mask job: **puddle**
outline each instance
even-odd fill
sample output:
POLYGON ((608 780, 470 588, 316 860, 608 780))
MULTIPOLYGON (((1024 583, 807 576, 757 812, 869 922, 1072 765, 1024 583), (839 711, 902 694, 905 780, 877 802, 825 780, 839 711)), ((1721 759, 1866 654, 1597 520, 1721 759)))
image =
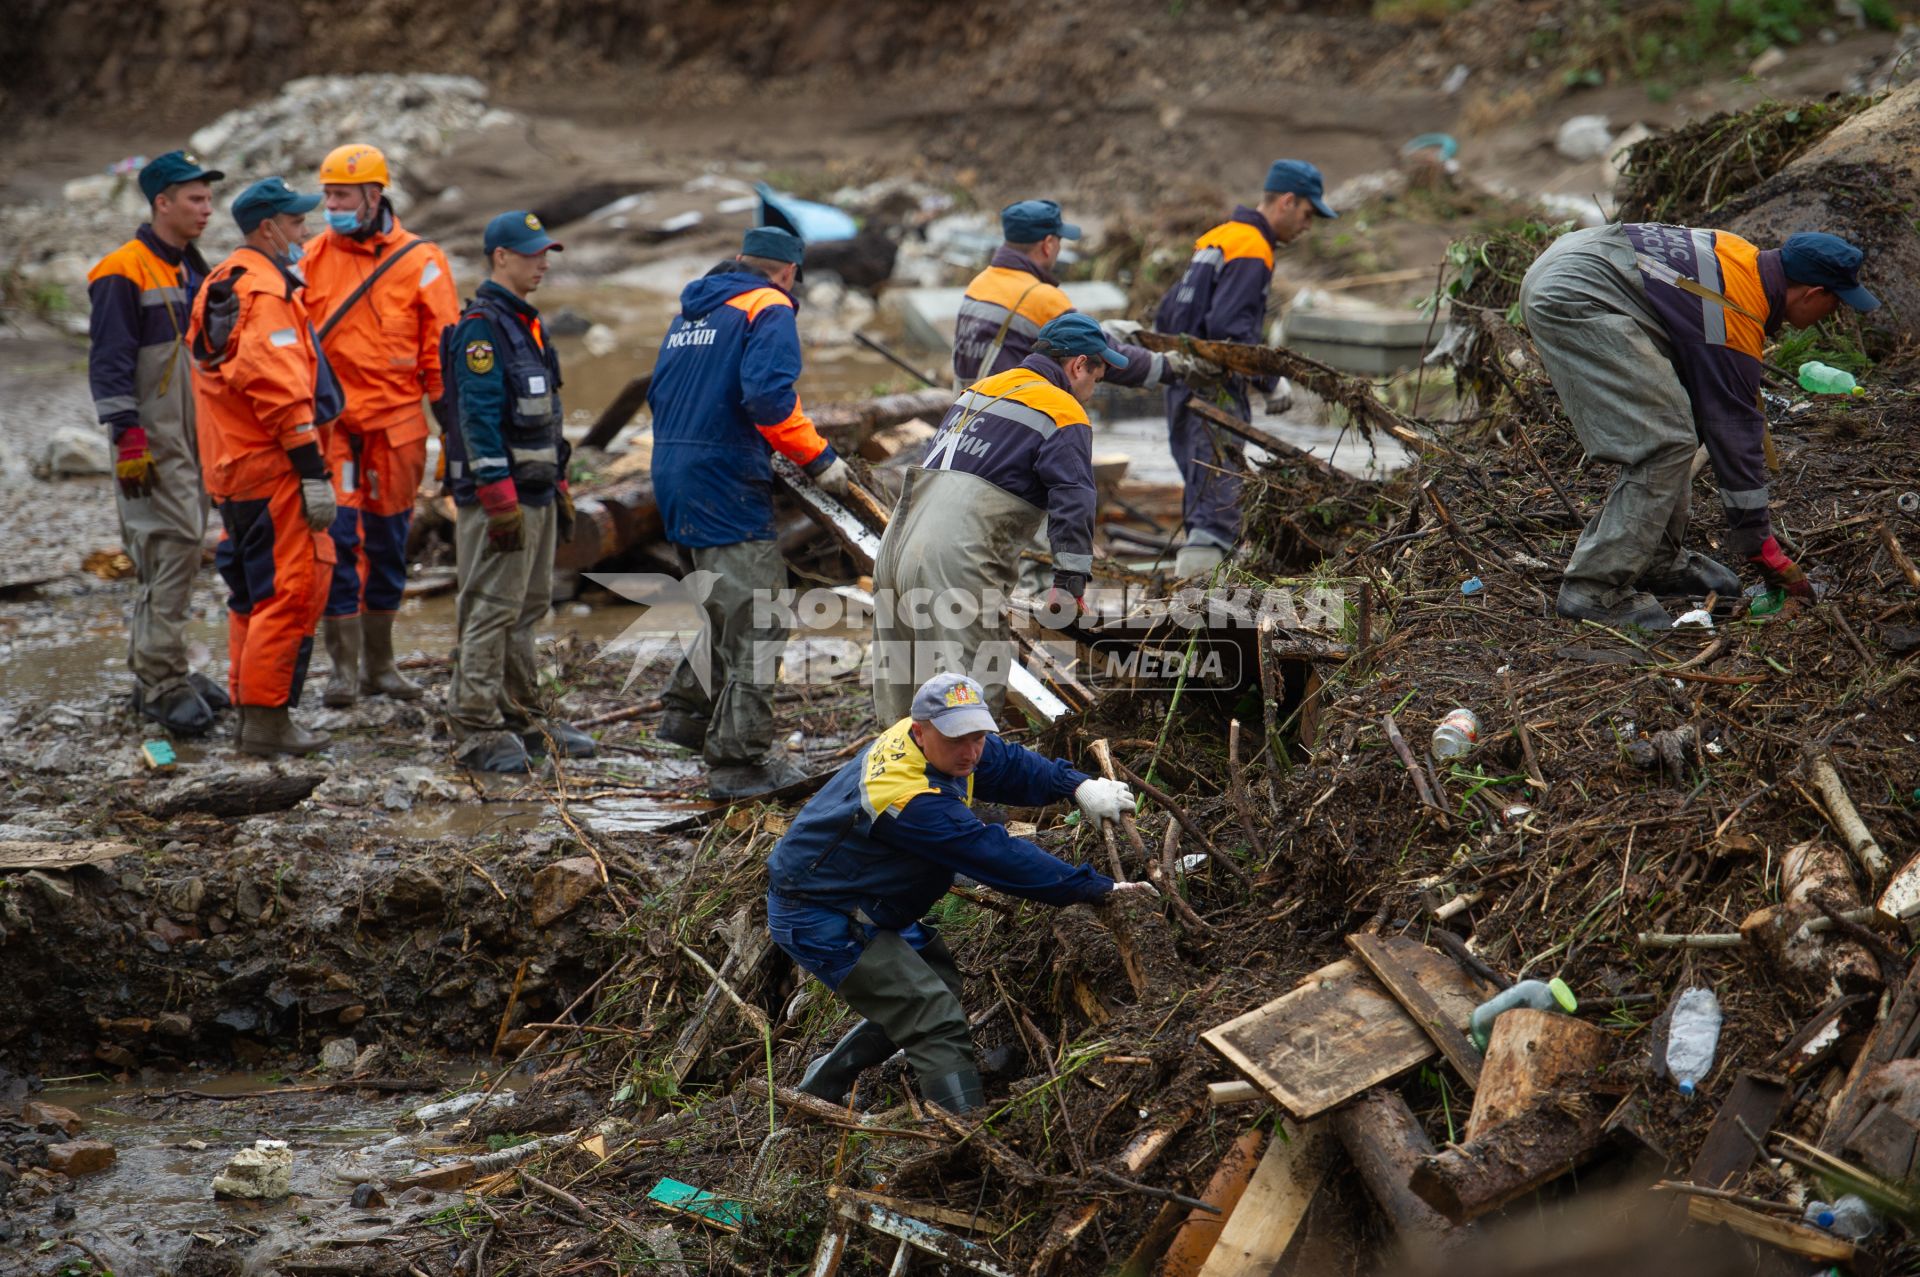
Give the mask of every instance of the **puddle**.
MULTIPOLYGON (((72 1109, 87 1123, 80 1138, 106 1140, 117 1148, 111 1168, 79 1179, 69 1197, 76 1215, 58 1227, 81 1239, 119 1273, 165 1271, 188 1248, 194 1233, 221 1234, 240 1228, 297 1246, 356 1229, 380 1229, 394 1210, 355 1211, 348 1202, 356 1182, 406 1174, 422 1160, 418 1149, 445 1144, 441 1135, 400 1136, 394 1124, 408 1112, 436 1098, 435 1092, 382 1095, 354 1091, 284 1093, 304 1082, 275 1075, 240 1073, 178 1076, 152 1088, 51 1087, 37 1098, 72 1109), (261 1138, 286 1140, 293 1148, 292 1198, 272 1204, 216 1201, 210 1185, 231 1154, 261 1138), (184 1091, 235 1098, 211 1099, 179 1094, 184 1091)), ((448 1070, 449 1085, 457 1089, 485 1073, 481 1066, 468 1060, 448 1070)), ((49 1259, 78 1259, 77 1252, 49 1251, 49 1259)), ((38 1202, 22 1212, 30 1217, 49 1208, 38 1202)))

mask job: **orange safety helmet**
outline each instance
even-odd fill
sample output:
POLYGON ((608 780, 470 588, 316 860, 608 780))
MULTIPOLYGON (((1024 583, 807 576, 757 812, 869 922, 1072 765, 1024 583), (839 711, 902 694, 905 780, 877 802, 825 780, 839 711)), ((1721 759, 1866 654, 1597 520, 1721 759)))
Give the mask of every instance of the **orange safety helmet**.
POLYGON ((387 161, 383 153, 376 147, 366 144, 348 144, 336 148, 327 155, 320 165, 318 179, 321 184, 357 185, 375 183, 385 189, 390 183, 387 161))

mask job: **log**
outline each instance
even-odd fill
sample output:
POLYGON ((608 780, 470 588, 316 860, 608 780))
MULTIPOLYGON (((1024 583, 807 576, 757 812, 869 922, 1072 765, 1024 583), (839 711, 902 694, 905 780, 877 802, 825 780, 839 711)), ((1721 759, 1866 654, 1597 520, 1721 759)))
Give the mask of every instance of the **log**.
POLYGON ((1504 1012, 1495 1021, 1473 1106, 1464 1132, 1469 1143, 1504 1122, 1513 1120, 1552 1101, 1555 1096, 1578 1091, 1606 1060, 1606 1034, 1594 1025, 1561 1013, 1518 1007, 1504 1012))
POLYGON ((326 777, 325 772, 284 770, 264 767, 230 770, 178 780, 144 797, 138 806, 154 818, 167 819, 193 810, 221 817, 240 817, 287 810, 308 797, 326 777))
POLYGON ((1841 1151, 1871 1106, 1881 1067, 1912 1052, 1920 1035, 1920 963, 1914 965, 1881 1019, 1873 1026, 1829 1111, 1829 1119, 1817 1145, 1822 1152, 1832 1154, 1841 1151))
POLYGON ((630 380, 601 414, 578 445, 587 448, 605 449, 646 404, 652 378, 651 371, 630 380))
POLYGON ((1857 940, 1811 928, 1808 924, 1825 916, 1819 901, 1829 898, 1854 907, 1860 903, 1849 865, 1840 850, 1822 840, 1814 838, 1789 848, 1781 858, 1781 905, 1759 909, 1742 920, 1740 931, 1745 940, 1759 949, 1780 972, 1814 989, 1830 983, 1847 994, 1880 988, 1881 976, 1878 962, 1857 940))
POLYGON ((1412 1192, 1408 1183, 1420 1160, 1434 1152, 1432 1144, 1399 1092, 1379 1087, 1331 1115, 1332 1131, 1339 1138, 1359 1174, 1403 1244, 1450 1249, 1465 1239, 1465 1233, 1412 1192))
POLYGON ((1876 888, 1886 883, 1892 872, 1892 865, 1859 815, 1830 759, 1824 755, 1812 760, 1811 776, 1825 801, 1830 820, 1876 888))
POLYGON ((1470 1089, 1478 1089, 1483 1059, 1471 1042, 1443 1013, 1412 972, 1374 935, 1356 933, 1346 936, 1347 945, 1375 977, 1401 1004, 1409 1016, 1430 1038, 1470 1089))
POLYGON ((65 869, 112 860, 121 856, 138 853, 139 847, 123 842, 93 840, 71 842, 0 839, 0 870, 42 870, 65 869))
POLYGON ((1196 1277, 1219 1239, 1226 1223, 1244 1194, 1259 1161, 1266 1134, 1259 1125, 1242 1134, 1219 1163, 1201 1196, 1202 1200, 1217 1208, 1219 1214, 1192 1208, 1168 1250, 1165 1261, 1159 1270, 1160 1277, 1196 1277))
POLYGON ((1286 1126, 1285 1138, 1272 1141, 1201 1270, 1198 1277, 1266 1277, 1283 1256, 1331 1165, 1331 1143, 1326 1123, 1314 1122, 1302 1127, 1286 1126))
POLYGON ((1604 1143, 1604 1115, 1584 1097, 1555 1096, 1537 1108, 1491 1127, 1481 1136, 1421 1159, 1409 1183, 1413 1192, 1456 1224, 1468 1222, 1542 1187, 1591 1159, 1604 1143))

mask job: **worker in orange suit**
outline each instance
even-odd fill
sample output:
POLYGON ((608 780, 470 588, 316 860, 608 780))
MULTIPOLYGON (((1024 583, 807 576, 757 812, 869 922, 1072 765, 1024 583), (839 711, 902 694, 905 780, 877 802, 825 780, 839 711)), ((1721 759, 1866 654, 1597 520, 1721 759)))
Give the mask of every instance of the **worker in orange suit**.
POLYGON ((341 413, 341 394, 319 346, 292 264, 301 253, 306 217, 320 198, 295 192, 276 176, 248 186, 231 206, 245 243, 210 273, 194 304, 188 329, 204 483, 224 526, 215 561, 229 589, 230 695, 239 712, 238 747, 256 755, 309 754, 327 745, 329 737, 294 724, 289 709, 299 699, 336 555, 328 533, 337 505, 326 461, 328 422, 341 413))
POLYGON ((440 333, 458 318, 459 300, 443 250, 402 227, 384 193, 391 181, 385 156, 371 145, 351 144, 332 150, 319 169, 328 228, 308 243, 301 269, 307 280, 307 301, 329 361, 340 377, 348 408, 334 428, 330 458, 339 510, 331 530, 338 556, 325 613, 325 643, 331 668, 322 696, 326 706, 351 706, 359 695, 380 694, 411 701, 423 692, 394 665, 393 626, 405 586, 408 532, 425 465, 429 429, 423 394, 441 418, 444 389, 439 354, 440 333))

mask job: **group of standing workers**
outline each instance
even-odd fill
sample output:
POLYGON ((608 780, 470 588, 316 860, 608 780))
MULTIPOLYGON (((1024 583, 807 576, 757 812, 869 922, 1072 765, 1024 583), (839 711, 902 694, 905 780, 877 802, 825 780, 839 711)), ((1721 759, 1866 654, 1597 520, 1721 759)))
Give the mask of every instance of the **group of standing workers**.
POLYGON ((111 430, 123 541, 138 579, 128 647, 136 709, 180 735, 202 734, 227 707, 238 709, 237 746, 254 755, 310 754, 329 740, 293 720, 323 614, 330 667, 323 703, 342 708, 369 694, 415 701, 423 691, 396 666, 393 627, 404 589, 411 513, 426 470, 429 408, 441 424, 458 522, 459 635, 449 709, 462 762, 489 770, 526 770, 530 753, 592 754, 591 738, 544 713, 532 658, 532 630, 549 606, 555 519, 521 517, 520 508, 566 507, 558 367, 526 297, 538 284, 552 242, 529 212, 504 213, 489 225, 484 245, 493 275, 464 314, 442 249, 404 229, 385 193, 391 178, 379 149, 358 143, 331 151, 318 170, 320 193, 299 193, 278 176, 251 183, 230 204, 243 245, 211 270, 195 246, 214 213, 213 187, 226 175, 177 150, 147 163, 137 177, 153 216, 91 272, 90 384, 99 419, 111 430), (209 503, 222 521, 215 561, 228 590, 229 672, 226 688, 188 669, 185 632, 209 503), (310 236, 307 216, 324 205, 325 229, 310 236))

